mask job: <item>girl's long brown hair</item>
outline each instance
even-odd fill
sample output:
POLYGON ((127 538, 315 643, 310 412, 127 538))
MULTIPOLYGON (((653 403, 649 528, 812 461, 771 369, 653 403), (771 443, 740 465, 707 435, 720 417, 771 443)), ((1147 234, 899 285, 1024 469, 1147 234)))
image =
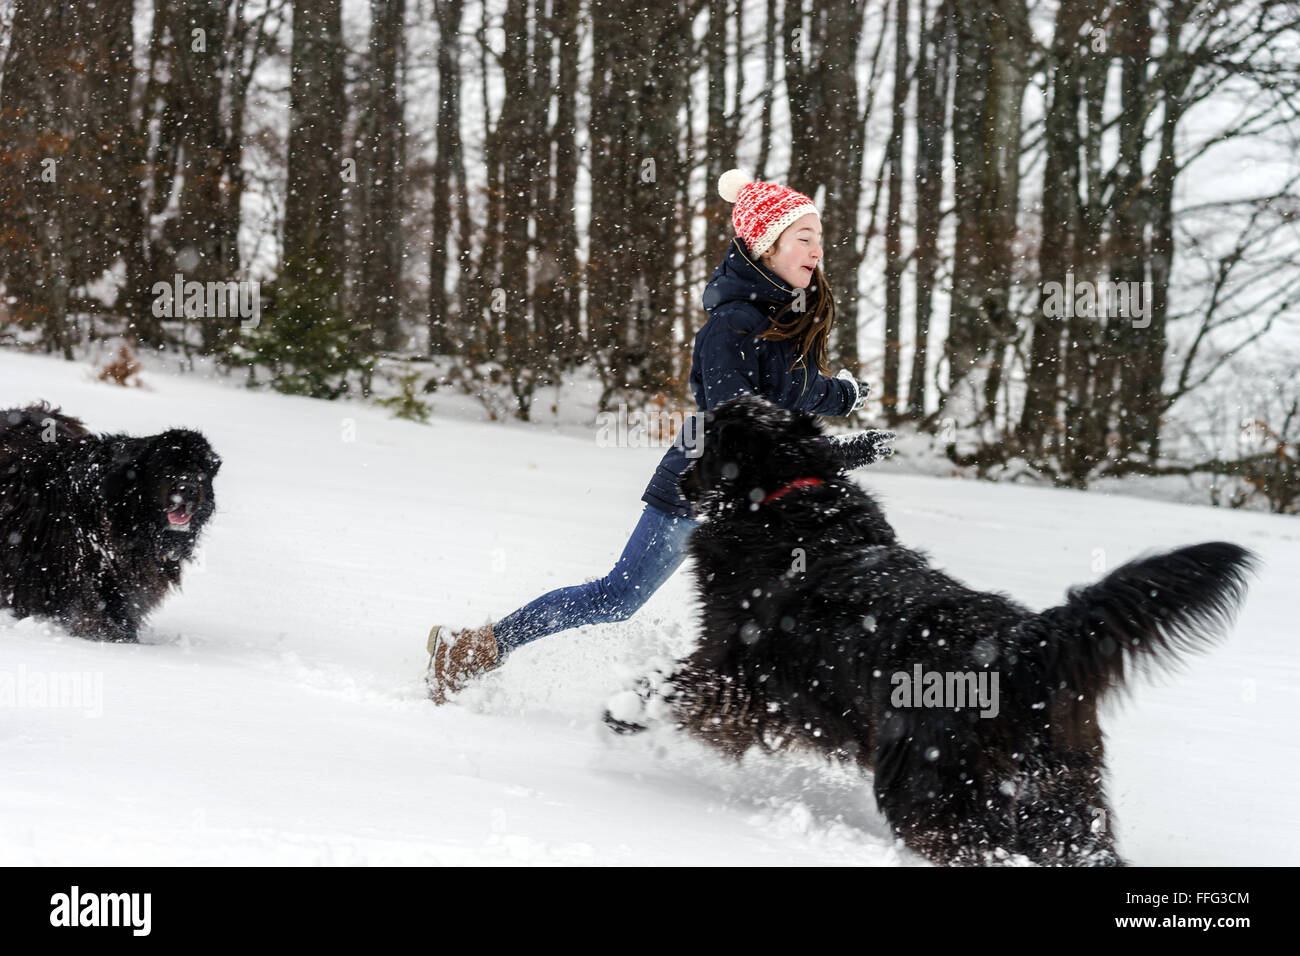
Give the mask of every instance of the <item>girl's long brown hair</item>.
POLYGON ((816 291, 803 296, 805 309, 795 311, 800 299, 798 295, 771 318, 769 328, 756 337, 778 341, 795 338, 799 352, 789 371, 802 361, 806 364, 809 356, 823 375, 830 375, 827 344, 836 309, 833 295, 827 283, 819 260, 809 289, 815 287, 816 291))

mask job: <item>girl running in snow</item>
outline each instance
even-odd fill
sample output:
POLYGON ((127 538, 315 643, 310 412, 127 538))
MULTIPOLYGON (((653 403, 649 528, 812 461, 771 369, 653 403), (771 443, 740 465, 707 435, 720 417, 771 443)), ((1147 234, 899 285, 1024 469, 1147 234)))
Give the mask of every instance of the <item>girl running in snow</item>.
MULTIPOLYGON (((832 378, 826 373, 827 341, 836 308, 821 268, 822 238, 819 213, 809 197, 785 186, 752 180, 734 168, 719 178, 719 193, 734 205, 732 219, 736 234, 707 286, 702 300, 709 317, 695 338, 690 384, 701 413, 739 394, 752 392, 784 407, 829 416, 845 416, 864 405, 868 388, 845 369, 832 378)), ((471 677, 500 665, 513 649, 538 638, 576 626, 625 620, 633 615, 683 562, 689 534, 698 524, 676 484, 689 459, 681 432, 659 464, 642 498, 646 507, 614 568, 602 579, 549 592, 494 623, 458 631, 436 624, 429 633, 430 666, 427 678, 432 699, 440 704, 471 677)), ((856 445, 859 465, 889 454, 890 432, 870 432, 856 445)))

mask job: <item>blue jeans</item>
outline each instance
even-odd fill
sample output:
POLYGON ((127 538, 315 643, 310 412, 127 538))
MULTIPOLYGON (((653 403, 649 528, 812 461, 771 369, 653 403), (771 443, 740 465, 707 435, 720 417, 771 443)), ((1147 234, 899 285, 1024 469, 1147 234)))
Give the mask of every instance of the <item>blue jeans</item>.
POLYGON ((683 562, 687 540, 699 521, 673 516, 647 504, 620 557, 611 571, 602 579, 551 591, 496 622, 492 627, 502 656, 530 641, 566 629, 583 625, 626 620, 634 614, 683 562))

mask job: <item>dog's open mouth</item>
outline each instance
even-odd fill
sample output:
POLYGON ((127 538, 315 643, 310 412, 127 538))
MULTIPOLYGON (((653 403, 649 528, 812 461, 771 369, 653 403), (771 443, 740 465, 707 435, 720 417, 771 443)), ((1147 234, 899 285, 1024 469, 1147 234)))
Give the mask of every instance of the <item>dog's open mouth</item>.
POLYGON ((170 531, 188 531, 193 513, 193 504, 182 501, 174 504, 166 513, 170 531))

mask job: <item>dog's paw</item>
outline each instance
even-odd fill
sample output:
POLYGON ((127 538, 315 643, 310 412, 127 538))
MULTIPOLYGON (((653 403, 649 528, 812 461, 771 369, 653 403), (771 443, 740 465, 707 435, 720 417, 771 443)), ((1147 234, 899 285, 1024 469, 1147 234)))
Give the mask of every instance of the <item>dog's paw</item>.
POLYGON ((672 693, 672 683, 662 669, 655 669, 637 680, 633 688, 616 693, 606 701, 604 722, 614 732, 623 734, 638 733, 671 717, 671 710, 668 701, 672 693))
POLYGON ((640 722, 644 713, 644 705, 634 690, 627 690, 614 695, 607 701, 603 719, 607 727, 615 733, 626 734, 640 733, 647 729, 646 725, 640 722))

